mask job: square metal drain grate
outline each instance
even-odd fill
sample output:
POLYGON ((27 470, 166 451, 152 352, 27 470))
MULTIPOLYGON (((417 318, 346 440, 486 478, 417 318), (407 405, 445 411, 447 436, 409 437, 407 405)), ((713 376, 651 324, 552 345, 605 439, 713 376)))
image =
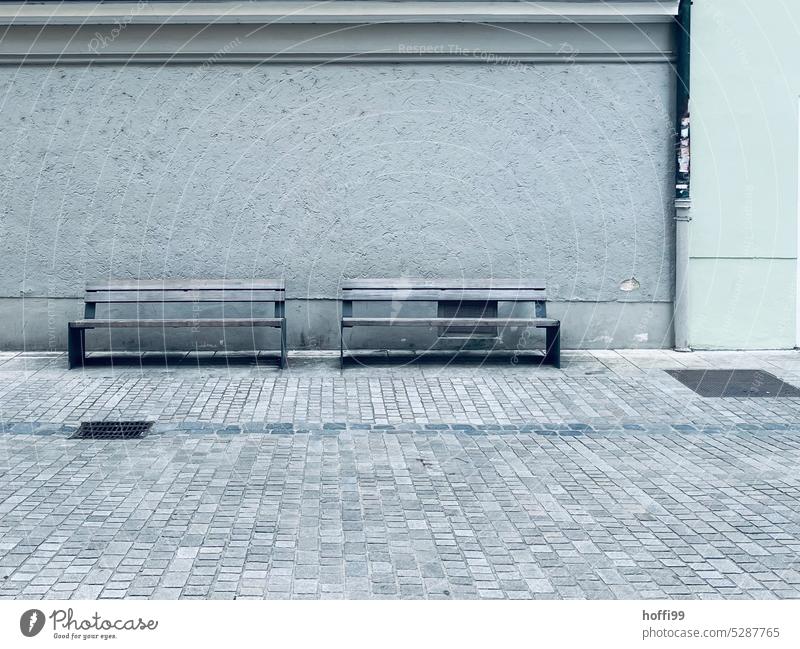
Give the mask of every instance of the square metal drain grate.
POLYGON ((140 439, 152 426, 154 422, 140 421, 100 421, 98 422, 82 422, 78 430, 71 439, 116 440, 140 439))
POLYGON ((783 397, 800 398, 800 389, 781 380, 772 374, 761 370, 668 370, 667 373, 702 397, 729 397, 752 398, 783 397))

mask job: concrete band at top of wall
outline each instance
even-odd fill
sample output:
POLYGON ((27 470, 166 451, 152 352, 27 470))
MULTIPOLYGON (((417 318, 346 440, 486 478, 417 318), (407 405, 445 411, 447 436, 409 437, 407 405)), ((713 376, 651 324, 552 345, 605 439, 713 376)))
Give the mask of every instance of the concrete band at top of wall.
MULTIPOLYGON (((108 65, 14 65, 0 66, 0 137, 9 151, 1 180, 0 250, 5 262, 0 284, 1 347, 62 349, 67 319, 79 316, 84 282, 103 277, 285 277, 291 347, 336 347, 336 301, 339 279, 352 276, 546 277, 555 317, 563 317, 565 347, 671 346, 670 308, 673 288, 672 177, 674 80, 669 62, 669 25, 604 25, 607 43, 658 42, 657 61, 592 60, 586 43, 573 61, 562 45, 586 32, 579 25, 531 25, 549 65, 484 60, 423 62, 410 55, 396 61, 318 66, 277 59, 265 66, 227 59, 228 65, 183 62, 166 66, 139 55, 125 64, 113 61, 112 50, 140 37, 131 24, 102 50, 108 65)), ((252 347, 254 340, 203 333, 201 348, 252 347)), ((471 47, 494 26, 453 25, 471 47)), ((160 347, 158 336, 139 340, 137 332, 119 332, 121 343, 160 347)), ((397 338, 372 329, 362 343, 391 347, 397 338)), ((95 332, 92 345, 109 346, 115 342, 95 332)), ((400 347, 427 343, 407 338, 400 347)), ((178 333, 169 344, 186 343, 178 333)), ((24 27, 9 31, 22 39, 24 27)))
POLYGON ((301 24, 253 26, 247 25, 200 25, 54 26, 23 26, 10 28, 0 40, 0 64, 128 63, 133 62, 166 64, 191 62, 209 65, 226 63, 264 63, 443 62, 481 62, 495 64, 522 62, 591 63, 670 63, 674 58, 672 27, 666 24, 600 24, 588 29, 583 25, 566 24, 421 24, 311 25, 301 24))
POLYGON ((397 61, 574 62, 668 62, 674 58, 672 5, 665 3, 524 3, 351 2, 297 3, 254 2, 242 3, 104 3, 80 10, 84 3, 0 5, 0 26, 5 25, 0 43, 0 63, 11 64, 110 62, 173 63, 177 62, 222 63, 397 61), (308 4, 308 14, 291 8, 308 4))

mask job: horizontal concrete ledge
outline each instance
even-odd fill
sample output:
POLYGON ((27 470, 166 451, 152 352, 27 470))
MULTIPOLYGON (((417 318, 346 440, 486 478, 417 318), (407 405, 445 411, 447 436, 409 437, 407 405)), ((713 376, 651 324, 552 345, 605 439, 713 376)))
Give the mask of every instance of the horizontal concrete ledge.
MULTIPOLYGON (((649 54, 619 55, 615 56, 583 54, 568 58, 562 55, 541 55, 484 53, 472 55, 435 55, 352 53, 294 55, 281 53, 264 52, 245 55, 229 55, 213 62, 217 64, 320 64, 329 65, 361 63, 421 63, 436 64, 451 63, 466 64, 473 63, 520 64, 555 64, 569 62, 604 64, 633 64, 670 63, 675 59, 670 56, 649 54)), ((98 64, 102 65, 121 64, 164 64, 168 65, 191 64, 206 64, 216 56, 213 52, 193 54, 150 54, 132 53, 124 55, 102 55, 82 54, 72 55, 44 54, 34 55, 14 54, 10 55, 0 54, 0 65, 53 65, 98 64)))
POLYGON ((3 3, 0 7, 0 25, 42 25, 189 24, 335 23, 349 24, 373 22, 437 23, 454 22, 595 22, 670 22, 677 13, 677 0, 666 2, 479 2, 393 2, 352 0, 344 2, 283 2, 275 1, 247 2, 69 2, 36 4, 20 3, 3 3))
POLYGON ((0 39, 0 62, 7 65, 42 64, 132 63, 153 64, 181 63, 209 65, 223 63, 351 63, 424 62, 439 63, 462 62, 500 65, 518 63, 668 63, 674 59, 673 27, 666 24, 597 24, 590 28, 576 23, 542 24, 505 23, 459 24, 382 24, 270 24, 258 26, 244 24, 84 25, 13 26, 6 29, 0 39))

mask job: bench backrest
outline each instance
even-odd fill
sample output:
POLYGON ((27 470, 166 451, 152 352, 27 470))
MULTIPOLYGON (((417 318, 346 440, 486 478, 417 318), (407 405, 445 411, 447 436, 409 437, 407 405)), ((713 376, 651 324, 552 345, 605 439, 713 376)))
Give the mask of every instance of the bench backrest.
POLYGON ((360 301, 419 301, 444 302, 535 302, 537 317, 546 317, 546 293, 545 284, 542 280, 468 279, 462 280, 440 279, 417 279, 398 278, 394 279, 354 279, 344 280, 341 285, 343 303, 347 305, 360 301))
POLYGON ((111 280, 87 284, 85 296, 85 317, 94 318, 96 304, 141 304, 202 303, 275 303, 276 313, 282 315, 285 301, 285 288, 283 280, 260 279, 162 280, 132 280, 111 280))

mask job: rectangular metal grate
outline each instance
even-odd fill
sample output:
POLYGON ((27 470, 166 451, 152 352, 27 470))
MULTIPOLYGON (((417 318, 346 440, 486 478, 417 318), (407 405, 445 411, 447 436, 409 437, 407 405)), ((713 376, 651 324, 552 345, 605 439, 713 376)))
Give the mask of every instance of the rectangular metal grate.
POLYGON ((71 439, 118 440, 141 439, 144 433, 148 431, 152 426, 154 422, 142 421, 100 421, 96 422, 82 422, 78 430, 71 439))
POLYGON ((746 398, 800 398, 800 389, 781 380, 772 374, 761 370, 668 370, 667 373, 702 397, 717 398, 731 397, 746 398))

